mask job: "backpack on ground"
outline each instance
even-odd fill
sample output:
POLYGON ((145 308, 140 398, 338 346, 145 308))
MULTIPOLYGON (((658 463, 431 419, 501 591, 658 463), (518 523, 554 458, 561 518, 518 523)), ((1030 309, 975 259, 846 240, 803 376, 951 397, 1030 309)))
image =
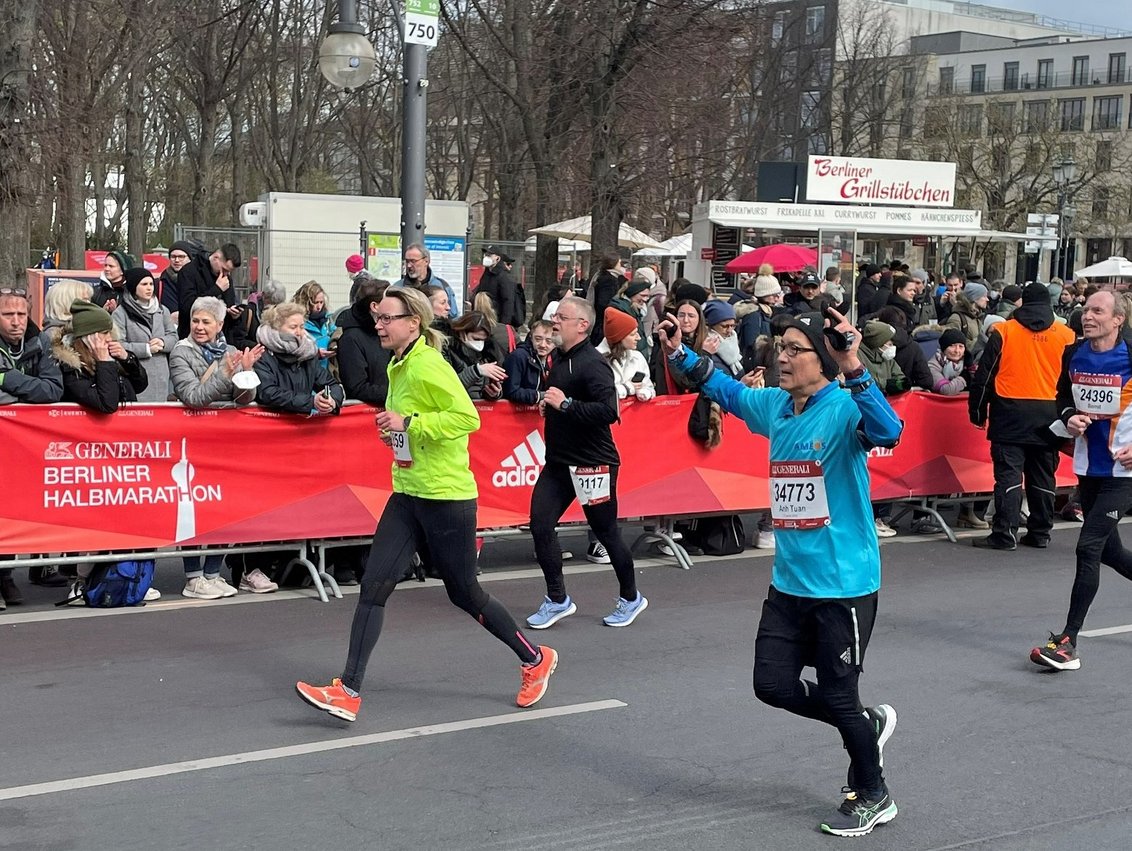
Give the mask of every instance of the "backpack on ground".
POLYGON ((746 548, 745 530, 740 515, 721 516, 700 518, 693 521, 690 529, 684 533, 686 541, 699 547, 707 555, 722 556, 742 553, 746 548))
POLYGON ((84 600, 88 606, 103 608, 133 606, 143 603, 145 596, 153 581, 155 562, 150 560, 97 564, 86 579, 80 596, 70 596, 55 606, 67 605, 78 599, 84 600))

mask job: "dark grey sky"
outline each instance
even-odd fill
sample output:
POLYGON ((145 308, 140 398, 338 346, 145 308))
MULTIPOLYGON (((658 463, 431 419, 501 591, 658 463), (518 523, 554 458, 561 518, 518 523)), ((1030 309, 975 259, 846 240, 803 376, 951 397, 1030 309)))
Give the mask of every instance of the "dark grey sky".
POLYGON ((1055 19, 1114 27, 1124 30, 1132 31, 1132 20, 1129 16, 1129 0, 1085 0, 1075 3, 1068 3, 1063 0, 987 0, 986 5, 1029 11, 1048 16, 1055 19))

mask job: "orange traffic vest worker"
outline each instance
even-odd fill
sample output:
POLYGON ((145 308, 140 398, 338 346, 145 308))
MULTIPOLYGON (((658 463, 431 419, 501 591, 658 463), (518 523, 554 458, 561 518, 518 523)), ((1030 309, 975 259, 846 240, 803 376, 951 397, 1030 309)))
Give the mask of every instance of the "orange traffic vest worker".
POLYGON ((1023 301, 1008 321, 993 325, 971 384, 969 399, 970 422, 981 428, 986 427, 994 470, 994 518, 989 536, 972 541, 976 547, 1014 551, 1018 544, 1040 548, 1047 547, 1052 526, 1058 452, 1049 439, 1048 425, 1057 415, 1055 398, 1063 351, 1076 339, 1068 327, 1055 321, 1047 288, 1037 281, 1023 289, 1023 301), (1023 492, 1029 505, 1026 533, 1018 538, 1023 492))

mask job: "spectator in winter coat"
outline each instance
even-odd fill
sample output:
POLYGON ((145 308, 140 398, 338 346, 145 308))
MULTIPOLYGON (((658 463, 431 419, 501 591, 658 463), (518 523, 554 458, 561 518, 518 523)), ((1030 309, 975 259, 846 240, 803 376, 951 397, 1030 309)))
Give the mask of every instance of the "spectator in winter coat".
POLYGON ((454 316, 448 292, 442 287, 434 285, 428 288, 426 292, 430 302, 433 312, 434 319, 440 319, 445 321, 454 316))
POLYGON ((342 384, 335 380, 327 368, 318 364, 318 346, 305 330, 306 310, 295 302, 285 302, 267 310, 257 333, 258 341, 267 350, 254 366, 261 383, 258 393, 260 407, 310 416, 337 415, 344 400, 342 384))
POLYGON ((924 269, 917 268, 910 271, 907 276, 915 286, 915 293, 912 299, 914 314, 908 326, 909 330, 913 331, 918 327, 930 325, 937 322, 937 315, 935 301, 930 286, 930 277, 924 269))
POLYGON ((171 246, 168 254, 169 264, 162 272, 157 283, 160 301, 170 313, 171 318, 174 324, 179 327, 179 312, 180 308, 179 289, 179 273, 189 261, 198 248, 188 241, 176 241, 171 246))
POLYGON ((435 274, 431 267, 431 253, 422 243, 412 243, 404 250, 404 262, 405 272, 403 277, 392 286, 406 286, 419 288, 426 292, 428 287, 438 287, 444 291, 448 305, 446 318, 452 319, 459 315, 460 308, 453 290, 447 281, 435 274))
POLYGON ((931 390, 932 380, 926 357, 920 345, 914 341, 908 330, 906 313, 891 305, 879 311, 875 318, 892 326, 895 331, 892 341, 896 348, 896 363, 907 378, 907 389, 919 388, 925 390, 931 390))
POLYGON ((837 302, 830 296, 822 292, 822 281, 813 273, 805 273, 799 280, 797 290, 783 298, 783 304, 786 312, 792 315, 798 315, 815 312, 824 314, 825 309, 829 307, 836 308, 837 302))
MULTIPOLYGON (((473 310, 483 314, 491 328, 490 341, 494 343, 495 351, 500 363, 515 349, 519 341, 516 330, 513 326, 498 321, 491 302, 487 295, 477 292, 473 302, 473 310)), ((448 331, 444 332, 447 336, 451 336, 451 325, 449 324, 448 331)))
MULTIPOLYGON (((337 368, 347 399, 356 399, 377 407, 385 407, 388 390, 387 368, 391 358, 390 350, 383 347, 378 336, 375 317, 388 285, 367 279, 358 286, 355 300, 346 312, 340 314, 339 327, 341 335, 337 342, 337 368)), ((447 322, 447 308, 445 304, 443 318, 447 322)), ((436 289, 446 299, 443 289, 436 289)))
POLYGON ((245 406, 254 402, 259 379, 253 368, 265 351, 261 345, 241 351, 225 342, 222 330, 226 307, 222 301, 213 297, 202 297, 193 305, 190 318, 190 336, 176 343, 169 355, 169 378, 173 394, 184 406, 193 408, 245 406))
POLYGON ((739 378, 746 372, 743 362, 743 355, 739 342, 735 307, 721 300, 709 300, 703 307, 704 319, 709 331, 706 339, 716 339, 719 345, 711 355, 713 363, 731 377, 739 378))
POLYGON ((489 297, 496 317, 511 317, 514 311, 515 285, 502 262, 500 249, 493 245, 485 246, 483 261, 484 271, 479 284, 475 291, 477 295, 483 294, 489 297))
POLYGON ((48 332, 41 332, 29 319, 29 304, 26 288, 22 286, 8 287, 0 287, 0 404, 23 403, 47 404, 60 401, 63 394, 63 380, 59 366, 51 356, 52 338, 48 332))
POLYGON ((166 402, 169 396, 169 354, 177 343, 176 328, 167 309, 156 296, 154 278, 145 268, 135 267, 125 271, 125 286, 112 317, 123 347, 140 361, 147 375, 148 387, 137 396, 139 402, 166 402))
POLYGON ((942 395, 953 396, 966 391, 970 366, 967 356, 964 334, 956 329, 948 328, 939 337, 939 350, 929 360, 928 364, 932 377, 932 392, 942 395))
POLYGON ((943 327, 958 328, 964 335, 968 351, 976 357, 981 353, 985 340, 982 331, 982 322, 985 309, 989 301, 988 290, 984 285, 977 283, 967 283, 963 289, 952 297, 952 311, 943 327))
POLYGON ((94 289, 91 299, 92 303, 103 307, 107 312, 112 314, 117 306, 125 286, 124 272, 128 269, 134 268, 139 265, 133 255, 119 251, 109 251, 104 260, 102 273, 98 284, 94 289))
POLYGON ((508 355, 504 363, 506 375, 503 385, 503 398, 515 404, 537 405, 547 387, 547 379, 551 363, 551 354, 555 347, 552 322, 539 319, 531 324, 527 338, 508 355))
POLYGON ((625 267, 619 255, 615 252, 607 252, 599 259, 599 271, 590 284, 586 297, 594 306, 596 313, 595 325, 591 332, 591 342, 596 346, 604 337, 603 325, 605 308, 609 306, 615 296, 621 289, 625 282, 625 267))
POLYGON ((650 353, 650 344, 644 337, 644 321, 649 299, 649 293, 650 287, 646 279, 635 278, 624 285, 620 292, 612 299, 610 306, 615 308, 634 318, 637 322, 638 330, 638 338, 637 349, 647 361, 650 353))
MULTIPOLYGON (((683 344, 698 354, 703 353, 703 344, 706 337, 706 328, 700 303, 691 299, 684 299, 675 305, 674 314, 683 344)), ((673 395, 693 392, 691 383, 685 380, 683 375, 670 369, 664 349, 659 339, 654 340, 651 370, 651 377, 659 395, 673 395)))
POLYGON ((935 299, 936 315, 940 324, 945 324, 953 311, 957 296, 961 293, 964 283, 961 274, 953 271, 947 275, 942 290, 935 299))
POLYGON ((335 353, 331 350, 330 340, 335 330, 335 324, 330 315, 326 293, 319 283, 313 280, 307 282, 298 289, 293 297, 293 302, 304 308, 306 312, 304 327, 306 332, 315 342, 318 349, 320 366, 327 367, 331 358, 335 357, 335 353))
POLYGON ((460 317, 451 323, 452 335, 444 346, 443 355, 456 372, 461 382, 473 400, 484 399, 499 399, 502 395, 502 385, 507 373, 500 364, 500 358, 494 341, 490 339, 495 323, 482 312, 474 310, 460 317))
POLYGON ((70 308, 71 320, 70 332, 62 335, 53 346, 53 356, 60 366, 63 380, 63 401, 74 402, 101 413, 115 413, 121 403, 136 401, 138 394, 146 389, 147 377, 136 356, 132 355, 115 338, 113 321, 103 308, 86 301, 75 301, 70 308))
POLYGON ((777 313, 785 313, 781 310, 782 292, 781 285, 773 275, 760 275, 755 278, 752 290, 752 301, 737 303, 736 308, 737 326, 740 346, 745 355, 753 350, 759 337, 772 337, 771 320, 777 313))
POLYGON ((908 389, 908 380, 896 360, 896 347, 893 341, 896 331, 893 326, 879 320, 870 320, 865 326, 859 348, 860 359, 872 376, 878 388, 887 396, 898 394, 908 389))
POLYGON ((236 295, 229 276, 243 263, 239 247, 228 242, 207 256, 197 253, 190 256, 190 262, 184 265, 178 274, 177 283, 180 304, 178 314, 178 338, 189 336, 190 315, 192 307, 198 297, 209 296, 219 298, 229 307, 236 305, 236 295))
POLYGON ((890 288, 882 284, 882 268, 875 264, 867 264, 857 284, 856 293, 856 300, 857 316, 862 317, 873 314, 886 304, 890 293, 890 288))
POLYGON ((606 357, 612 369, 619 399, 635 399, 642 402, 652 400, 656 395, 655 387, 649 376, 649 365, 637 347, 639 329, 633 317, 613 307, 607 307, 604 319, 605 337, 596 349, 606 357))

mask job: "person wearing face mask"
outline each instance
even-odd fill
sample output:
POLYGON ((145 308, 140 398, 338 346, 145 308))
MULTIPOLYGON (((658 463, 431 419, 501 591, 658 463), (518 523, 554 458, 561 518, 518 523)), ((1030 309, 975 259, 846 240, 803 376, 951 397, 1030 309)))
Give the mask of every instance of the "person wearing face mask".
POLYGON ((514 302, 516 291, 515 285, 502 262, 502 253, 498 247, 491 245, 485 247, 482 263, 484 271, 479 284, 475 291, 476 296, 483 294, 491 299, 493 309, 496 317, 511 317, 514 311, 514 302))
POLYGON ((625 282, 625 267, 619 255, 613 251, 603 254, 599 261, 598 272, 591 281, 587 293, 587 300, 594 306, 596 317, 594 326, 591 330, 591 342, 596 346, 604 337, 604 312, 625 282))
POLYGON ((499 399, 503 392, 503 382, 508 374, 499 363, 500 359, 495 342, 491 338, 495 323, 482 312, 474 310, 451 322, 452 335, 444 346, 443 355, 455 371, 472 400, 499 399))
POLYGON ((148 387, 137 396, 139 402, 166 402, 169 395, 169 377, 168 356, 177 342, 176 327, 167 308, 157 299, 152 274, 144 268, 130 268, 124 274, 125 288, 112 317, 124 348, 139 359, 147 375, 148 387))
POLYGON ((896 360, 896 346, 893 340, 897 331, 892 325, 878 320, 871 320, 865 325, 859 350, 862 362, 873 378, 876 385, 886 396, 898 394, 908 389, 908 380, 896 360))

